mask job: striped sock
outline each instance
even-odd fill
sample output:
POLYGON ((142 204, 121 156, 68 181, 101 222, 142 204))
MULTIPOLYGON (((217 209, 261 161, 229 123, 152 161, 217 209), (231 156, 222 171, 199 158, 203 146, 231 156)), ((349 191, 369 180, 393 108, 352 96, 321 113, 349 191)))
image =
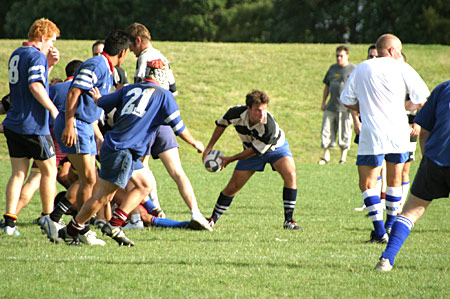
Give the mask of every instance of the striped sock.
POLYGON ((408 237, 414 225, 411 220, 401 215, 399 215, 396 219, 392 227, 392 229, 387 246, 385 250, 382 254, 382 258, 389 259, 391 265, 394 265, 394 261, 397 254, 405 241, 408 237))
POLYGON ((393 224, 397 215, 398 208, 401 200, 402 194, 402 187, 390 187, 388 186, 386 190, 386 218, 385 227, 392 227, 393 224))
POLYGON ((283 195, 284 211, 285 221, 289 221, 293 219, 293 215, 296 203, 297 191, 297 189, 292 189, 285 187, 283 189, 283 195))
POLYGON ((215 205, 213 213, 211 217, 214 221, 216 223, 223 213, 225 213, 231 204, 232 200, 233 200, 234 196, 230 197, 226 196, 221 192, 217 201, 215 205))
POLYGON ((53 211, 50 215, 51 220, 55 222, 58 222, 61 218, 69 209, 72 205, 72 204, 69 200, 64 197, 63 198, 59 200, 53 211))
POLYGON ((78 223, 75 219, 75 217, 73 217, 67 226, 67 234, 73 237, 77 237, 81 231, 85 228, 85 225, 81 224, 78 223))
POLYGON ((151 225, 155 227, 172 228, 186 228, 189 222, 190 221, 178 221, 166 218, 161 218, 153 216, 152 215, 151 225))
POLYGON ((383 207, 382 207, 378 189, 375 188, 365 190, 362 194, 364 202, 366 206, 366 210, 368 211, 369 216, 373 223, 376 238, 381 238, 386 232, 383 223, 383 207))
POLYGON ((114 210, 111 220, 108 222, 113 226, 117 226, 121 227, 127 219, 128 218, 128 214, 118 207, 114 210))

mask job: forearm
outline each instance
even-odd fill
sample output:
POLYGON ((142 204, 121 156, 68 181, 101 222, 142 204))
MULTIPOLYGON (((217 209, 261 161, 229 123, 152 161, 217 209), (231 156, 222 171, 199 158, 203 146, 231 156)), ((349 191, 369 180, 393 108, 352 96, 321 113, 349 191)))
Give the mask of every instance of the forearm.
POLYGON ((354 111, 359 111, 359 103, 357 103, 353 105, 345 105, 344 103, 344 106, 354 111))
POLYGON ((56 107, 49 97, 47 92, 43 84, 39 82, 34 82, 29 85, 29 87, 30 91, 35 99, 46 109, 50 111, 51 115, 55 118, 58 113, 58 111, 56 107))
POLYGON ((214 131, 206 148, 206 152, 208 152, 208 148, 209 150, 213 150, 212 149, 216 143, 220 138, 224 132, 226 128, 227 127, 217 126, 216 127, 214 131))
POLYGON ((77 88, 71 88, 68 94, 66 99, 65 110, 65 115, 66 127, 69 123, 69 125, 73 126, 75 118, 75 113, 78 101, 78 97, 81 95, 81 90, 77 88))
POLYGON ((420 109, 425 104, 415 104, 409 100, 405 102, 405 109, 409 111, 414 111, 420 109))
POLYGON ((426 141, 430 133, 429 131, 424 129, 425 128, 421 128, 420 134, 419 137, 419 141, 422 153, 423 154, 424 154, 425 144, 426 141))
POLYGON ((325 85, 323 92, 322 102, 321 104, 323 107, 326 103, 327 97, 328 99, 329 91, 329 86, 325 85))
POLYGON ((252 147, 248 148, 243 151, 242 152, 230 157, 229 156, 230 160, 229 162, 232 162, 238 160, 243 160, 256 155, 252 147))

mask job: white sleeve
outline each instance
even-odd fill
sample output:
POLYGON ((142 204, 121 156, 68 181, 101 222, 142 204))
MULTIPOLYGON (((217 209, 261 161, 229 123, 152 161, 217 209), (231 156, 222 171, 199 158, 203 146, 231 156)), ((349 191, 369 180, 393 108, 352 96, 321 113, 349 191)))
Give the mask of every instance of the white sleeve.
POLYGON ((135 83, 143 81, 145 77, 145 74, 147 61, 144 56, 139 56, 137 61, 137 65, 135 73, 134 78, 135 83))
POLYGON ((355 69, 351 74, 346 84, 344 89, 341 94, 340 97, 341 102, 345 105, 353 105, 357 104, 356 85, 356 79, 357 69, 355 69))
POLYGON ((420 104, 426 102, 426 101, 430 94, 430 92, 427 86, 418 73, 408 64, 404 62, 404 67, 403 76, 407 91, 409 95, 410 100, 415 104, 420 104))

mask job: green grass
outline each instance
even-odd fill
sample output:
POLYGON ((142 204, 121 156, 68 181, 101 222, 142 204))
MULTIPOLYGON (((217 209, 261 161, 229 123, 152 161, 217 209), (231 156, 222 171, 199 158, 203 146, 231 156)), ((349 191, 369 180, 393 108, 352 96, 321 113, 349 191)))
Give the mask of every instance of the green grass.
MULTIPOLYGON (((184 120, 197 138, 207 143, 214 126, 213 122, 230 106, 243 103, 245 94, 256 87, 266 91, 273 100, 269 107, 286 133, 297 163, 299 194, 295 216, 304 229, 301 233, 282 230, 283 209, 281 197, 282 179, 268 167, 266 172, 256 174, 239 194, 212 233, 181 230, 148 229, 143 232, 132 231, 127 234, 137 243, 134 248, 121 248, 105 236, 107 244, 104 248, 86 247, 77 248, 50 244, 31 221, 40 214, 40 202, 37 193, 29 206, 21 212, 18 224, 22 234, 19 238, 0 235, 0 298, 49 298, 76 297, 80 298, 135 297, 191 298, 206 297, 352 297, 405 297, 450 298, 450 239, 449 200, 436 200, 417 224, 399 254, 392 273, 378 273, 373 269, 384 246, 365 244, 373 224, 360 212, 354 212, 353 208, 361 204, 355 161, 356 147, 351 148, 348 165, 336 165, 338 151, 332 151, 332 164, 320 167, 315 164, 321 153, 320 142, 322 79, 329 65, 334 62, 334 50, 337 45, 285 44, 236 44, 155 42, 156 46, 171 60, 180 94, 177 98, 184 120)), ((219 193, 231 177, 232 166, 222 172, 211 174, 204 170, 199 157, 191 147, 181 144, 180 152, 184 167, 194 187, 202 212, 209 217, 219 193)), ((447 79, 450 62, 448 46, 404 45, 408 61, 422 76, 430 89, 447 79)), ((150 166, 157 178, 161 203, 169 218, 186 221, 190 216, 176 188, 159 161, 151 161, 150 166)), ((60 41, 55 45, 61 50, 61 61, 52 75, 64 77, 63 66, 72 59, 89 58, 91 41, 60 41)), ((4 209, 5 187, 10 174, 10 168, 4 135, 0 137, 0 209, 4 209)), ((7 58, 21 41, 1 40, 0 94, 7 93, 7 58)), ((216 147, 227 154, 234 154, 242 148, 236 135, 230 128, 216 147)), ((356 64, 365 58, 367 45, 351 45, 351 61, 356 64)), ((131 80, 136 60, 131 52, 124 65, 131 80)), ((411 174, 413 178, 419 163, 414 161, 411 174)))

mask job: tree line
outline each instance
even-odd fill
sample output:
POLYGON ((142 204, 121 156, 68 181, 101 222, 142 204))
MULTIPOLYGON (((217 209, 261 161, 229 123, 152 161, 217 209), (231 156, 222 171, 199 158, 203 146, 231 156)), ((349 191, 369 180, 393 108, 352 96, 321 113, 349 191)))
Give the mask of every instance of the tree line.
POLYGON ((135 21, 148 26, 155 40, 187 41, 296 43, 373 43, 379 35, 388 32, 395 34, 405 43, 436 44, 450 44, 450 1, 442 0, 398 0, 394 1, 380 0, 338 0, 334 1, 316 0, 133 0, 82 0, 72 1, 50 0, 2 0, 0 7, 0 38, 26 38, 29 27, 34 20, 41 17, 47 17, 56 23, 61 31, 61 39, 103 39, 111 29, 124 28, 135 21))

